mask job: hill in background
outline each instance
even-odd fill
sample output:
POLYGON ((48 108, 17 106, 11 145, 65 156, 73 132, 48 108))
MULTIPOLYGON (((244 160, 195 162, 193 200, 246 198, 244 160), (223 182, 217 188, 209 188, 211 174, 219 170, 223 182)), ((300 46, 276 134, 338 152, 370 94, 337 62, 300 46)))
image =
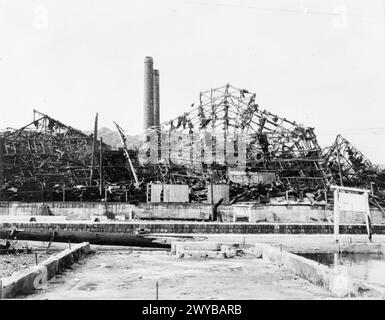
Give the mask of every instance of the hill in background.
MULTIPOLYGON (((101 127, 103 128, 98 129, 98 139, 101 137, 103 140, 103 142, 109 145, 115 149, 117 149, 123 147, 123 144, 122 144, 120 135, 118 131, 114 131, 106 127, 101 127)), ((135 149, 138 145, 139 147, 139 135, 132 136, 128 135, 126 135, 126 137, 129 149, 135 149)), ((92 134, 94 130, 89 130, 84 132, 84 133, 88 134, 92 134)))

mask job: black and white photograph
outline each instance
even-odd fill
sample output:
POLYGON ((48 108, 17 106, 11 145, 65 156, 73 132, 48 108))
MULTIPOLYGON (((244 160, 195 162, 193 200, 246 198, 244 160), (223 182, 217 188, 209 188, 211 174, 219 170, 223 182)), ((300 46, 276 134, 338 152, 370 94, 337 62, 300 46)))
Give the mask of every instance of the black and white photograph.
POLYGON ((124 300, 141 319, 224 316, 234 319, 251 318, 252 302, 272 300, 385 300, 385 0, 25 0, 0 0, 0 302, 40 300, 124 300))

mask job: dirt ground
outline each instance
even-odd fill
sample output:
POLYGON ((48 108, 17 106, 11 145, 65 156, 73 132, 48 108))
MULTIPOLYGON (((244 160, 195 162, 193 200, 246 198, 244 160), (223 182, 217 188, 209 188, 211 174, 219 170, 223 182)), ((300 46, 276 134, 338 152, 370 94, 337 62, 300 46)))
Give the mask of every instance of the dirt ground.
POLYGON ((165 251, 136 251, 127 249, 106 251, 99 249, 96 253, 81 261, 70 270, 56 276, 49 281, 48 288, 24 298, 32 299, 156 299, 156 284, 158 281, 158 288, 159 299, 318 299, 333 298, 332 294, 325 290, 260 259, 178 259, 165 251))
MULTIPOLYGON (((96 252, 50 280, 48 287, 29 296, 19 298, 34 299, 156 299, 156 281, 159 288, 159 299, 331 299, 335 298, 330 292, 271 264, 262 259, 239 258, 233 259, 208 259, 194 260, 190 258, 178 259, 162 249, 91 245, 92 249, 96 252)), ((259 242, 274 245, 282 245, 284 249, 291 251, 328 251, 335 248, 333 235, 194 235, 203 240, 252 243, 259 242)), ((345 235, 341 237, 341 243, 359 243, 368 241, 365 235, 355 236, 345 235)), ((17 263, 16 268, 22 268, 34 263, 34 254, 28 256, 28 260, 24 266, 17 263)), ((385 236, 375 235, 373 242, 385 243, 385 236)), ((35 248, 45 249, 47 243, 32 242, 35 248)), ((65 243, 53 243, 53 248, 62 249, 69 245, 65 243)), ((0 271, 4 270, 4 263, 0 261, 0 271)))
MULTIPOLYGON (((35 255, 34 251, 33 253, 10 254, 0 255, 0 278, 9 276, 16 272, 30 267, 36 265, 35 255)), ((58 251, 52 251, 48 252, 42 251, 37 251, 37 257, 40 262, 46 259, 51 255, 58 251)))
POLYGON ((67 244, 52 243, 48 251, 46 249, 49 244, 44 242, 28 241, 11 241, 12 247, 17 248, 22 248, 28 247, 32 249, 32 253, 4 254, 0 254, 0 278, 9 276, 16 272, 26 269, 36 264, 35 252, 37 253, 37 257, 38 263, 43 261, 50 257, 50 256, 59 252, 64 248, 67 247, 67 244))

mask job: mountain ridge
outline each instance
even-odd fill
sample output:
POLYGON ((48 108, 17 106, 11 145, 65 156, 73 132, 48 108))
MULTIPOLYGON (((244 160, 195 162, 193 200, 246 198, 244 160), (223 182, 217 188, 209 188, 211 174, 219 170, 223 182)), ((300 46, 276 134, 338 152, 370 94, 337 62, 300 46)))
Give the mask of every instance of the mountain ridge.
MULTIPOLYGON (((116 149, 124 147, 123 146, 120 135, 118 131, 115 131, 107 127, 102 127, 98 129, 97 134, 98 138, 102 138, 104 143, 109 144, 112 148, 116 149)), ((139 144, 139 135, 125 135, 125 136, 127 140, 127 147, 130 149, 136 149, 139 144)), ((82 131, 87 134, 89 134, 87 135, 93 134, 93 130, 85 130, 87 131, 82 131)))

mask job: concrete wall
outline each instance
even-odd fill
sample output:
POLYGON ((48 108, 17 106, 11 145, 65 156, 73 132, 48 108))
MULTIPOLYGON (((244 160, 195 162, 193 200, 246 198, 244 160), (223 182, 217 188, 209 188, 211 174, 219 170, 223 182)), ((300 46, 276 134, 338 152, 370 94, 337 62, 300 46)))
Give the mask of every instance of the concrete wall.
MULTIPOLYGON (((12 202, 0 202, 0 215, 4 216, 8 215, 17 216, 47 215, 66 216, 68 220, 89 220, 91 216, 102 215, 109 213, 116 215, 125 215, 128 219, 131 215, 143 219, 169 219, 192 220, 208 220, 211 212, 211 205, 204 203, 141 203, 136 206, 125 203, 78 202, 56 202, 34 203, 12 202)), ((266 205, 262 204, 240 205, 221 205, 218 210, 224 221, 232 223, 235 215, 236 221, 242 220, 254 223, 264 222, 271 223, 331 223, 333 215, 333 208, 316 205, 266 205)), ((343 212, 340 220, 341 224, 365 224, 365 217, 361 214, 355 213, 343 212)), ((376 208, 371 208, 372 224, 385 224, 385 218, 380 210, 376 208)))
POLYGON ((66 216, 68 220, 90 220, 91 216, 100 215, 104 215, 107 213, 111 213, 115 215, 125 215, 128 219, 131 215, 143 219, 169 219, 208 220, 211 212, 211 205, 207 204, 181 203, 143 203, 136 206, 125 203, 115 203, 87 202, 55 202, 35 203, 13 202, 0 202, 0 215, 5 216, 28 216, 43 215, 66 216))
POLYGON ((133 208, 133 215, 139 218, 156 219, 171 219, 194 220, 208 220, 211 212, 211 205, 206 204, 192 203, 153 203, 145 204, 143 203, 133 208))
POLYGON ((24 215, 30 216, 39 215, 54 215, 67 216, 74 219, 90 219, 90 215, 103 215, 109 212, 118 215, 125 214, 129 215, 134 206, 126 203, 109 203, 107 204, 99 202, 37 202, 33 203, 17 202, 0 202, 0 215, 11 215, 15 216, 24 215))
MULTIPOLYGON (((328 223, 332 222, 333 214, 333 208, 320 205, 283 205, 261 204, 254 204, 246 205, 236 204, 232 206, 220 206, 219 210, 228 221, 233 221, 234 214, 237 220, 244 218, 253 223, 263 222, 294 223, 328 223)), ((365 216, 362 214, 350 212, 341 212, 340 224, 349 223, 365 224, 365 216)), ((380 210, 376 208, 371 208, 372 224, 385 224, 385 218, 380 210)))

